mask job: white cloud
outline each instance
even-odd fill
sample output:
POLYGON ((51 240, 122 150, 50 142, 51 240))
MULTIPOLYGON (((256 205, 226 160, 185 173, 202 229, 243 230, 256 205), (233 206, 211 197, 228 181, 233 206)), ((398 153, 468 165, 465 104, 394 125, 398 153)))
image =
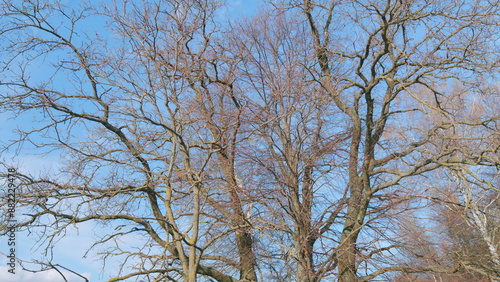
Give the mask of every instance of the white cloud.
MULTIPOLYGON (((60 274, 55 270, 51 270, 37 273, 33 273, 26 271, 19 270, 19 266, 16 267, 16 273, 12 274, 8 272, 8 267, 4 266, 0 266, 0 281, 9 282, 31 282, 35 281, 40 282, 63 282, 64 280, 60 274)), ((68 282, 78 282, 85 281, 84 279, 72 273, 65 271, 61 271, 66 278, 68 282)), ((90 274, 83 274, 86 278, 90 280, 90 274)))
MULTIPOLYGON (((86 277, 92 277, 92 281, 105 281, 112 274, 105 273, 101 274, 103 263, 100 261, 96 260, 95 252, 90 252, 87 257, 83 257, 85 253, 95 240, 94 233, 99 232, 103 233, 107 230, 95 230, 97 226, 89 221, 80 225, 78 230, 70 226, 66 231, 64 236, 55 238, 55 243, 48 254, 44 253, 44 245, 40 243, 41 239, 36 232, 18 231, 16 234, 16 257, 24 262, 24 266, 29 269, 38 269, 41 267, 34 263, 28 263, 35 260, 40 261, 46 261, 50 259, 53 264, 61 265, 86 277)), ((6 253, 8 253, 8 247, 4 237, 0 237, 0 282, 8 282, 29 281, 40 282, 47 281, 52 282, 65 281, 57 271, 53 270, 40 273, 32 273, 27 271, 23 271, 19 265, 16 265, 16 271, 20 272, 13 275, 8 272, 6 253)), ((77 282, 84 281, 84 279, 61 268, 59 268, 65 275, 70 282, 77 282)), ((111 268, 110 272, 117 268, 111 268)), ((115 266, 110 263, 108 266, 115 266)))

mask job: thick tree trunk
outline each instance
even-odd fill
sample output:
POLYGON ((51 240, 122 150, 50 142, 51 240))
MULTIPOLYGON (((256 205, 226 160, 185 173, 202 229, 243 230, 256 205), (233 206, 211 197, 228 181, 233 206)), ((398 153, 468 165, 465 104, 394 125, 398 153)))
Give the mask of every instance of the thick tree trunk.
POLYGON ((311 219, 303 218, 304 220, 301 222, 296 222, 296 229, 294 233, 294 243, 297 254, 298 265, 297 269, 296 278, 298 282, 313 282, 317 281, 316 274, 314 267, 313 252, 314 251, 313 246, 315 242, 315 239, 312 233, 311 224, 311 219))
POLYGON ((339 268, 338 281, 341 282, 353 282, 358 281, 356 265, 356 254, 355 256, 356 248, 356 239, 353 233, 349 233, 345 239, 341 241, 341 247, 337 250, 338 254, 338 270, 339 268))
POLYGON ((313 258, 314 250, 314 244, 317 238, 317 234, 314 232, 312 224, 312 216, 313 190, 312 174, 313 170, 311 166, 307 166, 304 171, 304 178, 300 195, 299 194, 299 186, 296 190, 297 194, 293 200, 295 215, 294 214, 295 226, 294 239, 295 249, 297 253, 298 264, 297 271, 297 281, 302 282, 313 282, 318 281, 313 258))
POLYGON ((239 269, 240 267, 240 280, 245 281, 257 281, 257 274, 255 269, 257 265, 253 247, 254 243, 253 240, 252 229, 248 225, 248 220, 243 210, 241 201, 237 191, 238 186, 233 175, 231 175, 232 171, 229 167, 222 170, 227 174, 229 185, 228 189, 232 190, 229 192, 230 196, 231 205, 233 212, 233 218, 230 218, 232 225, 238 227, 235 234, 240 262, 239 269))
POLYGON ((359 225, 356 221, 357 215, 359 211, 355 207, 349 206, 348 209, 347 217, 342 235, 341 234, 340 244, 337 250, 337 255, 339 275, 339 281, 344 282, 352 282, 357 281, 356 256, 356 245, 357 239, 359 232, 359 225))
POLYGON ((236 232, 236 236, 237 244, 239 249, 240 261, 240 280, 245 281, 257 281, 257 275, 255 270, 256 262, 255 257, 253 251, 253 240, 251 232, 247 228, 236 232))
POLYGON ((340 282, 350 282, 359 281, 357 274, 357 265, 356 261, 357 253, 357 248, 356 246, 360 231, 363 225, 371 195, 369 191, 363 191, 368 188, 363 186, 363 182, 360 177, 355 176, 352 182, 354 184, 351 188, 351 195, 349 200, 345 223, 341 237, 339 246, 337 250, 337 257, 340 282))
POLYGON ((314 282, 319 281, 316 274, 314 269, 313 252, 313 248, 314 240, 309 240, 305 239, 301 243, 299 238, 295 242, 295 247, 298 253, 298 264, 296 278, 298 282, 314 282))

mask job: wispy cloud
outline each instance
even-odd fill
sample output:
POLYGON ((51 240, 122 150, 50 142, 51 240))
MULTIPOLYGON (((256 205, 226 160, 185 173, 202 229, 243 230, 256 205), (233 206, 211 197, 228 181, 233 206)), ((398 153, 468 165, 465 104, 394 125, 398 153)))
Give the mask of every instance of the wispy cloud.
MULTIPOLYGON (((52 270, 36 273, 29 272, 16 269, 16 274, 8 273, 8 267, 0 266, 0 281, 11 282, 31 282, 35 281, 40 282, 63 282, 64 280, 62 276, 56 270, 52 270)), ((63 275, 64 275, 68 282, 79 282, 84 281, 84 279, 72 273, 65 271, 61 271, 63 275)), ((82 275, 90 280, 90 274, 87 273, 82 275)))

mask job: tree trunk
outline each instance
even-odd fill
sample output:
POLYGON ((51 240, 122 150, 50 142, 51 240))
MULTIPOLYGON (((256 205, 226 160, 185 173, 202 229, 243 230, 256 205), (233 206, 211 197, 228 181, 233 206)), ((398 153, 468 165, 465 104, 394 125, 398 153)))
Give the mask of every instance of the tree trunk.
POLYGON ((350 202, 351 202, 348 208, 347 217, 341 237, 339 246, 337 250, 338 269, 339 271, 338 277, 340 282, 351 282, 358 281, 357 275, 356 258, 356 244, 362 222, 362 218, 359 214, 363 213, 360 202, 356 203, 351 203, 360 198, 351 197, 350 202))
POLYGON ((236 231, 236 236, 237 244, 239 249, 240 261, 240 280, 245 281, 257 281, 257 276, 255 270, 256 263, 255 258, 253 254, 253 240, 252 235, 249 228, 243 228, 245 229, 236 231))

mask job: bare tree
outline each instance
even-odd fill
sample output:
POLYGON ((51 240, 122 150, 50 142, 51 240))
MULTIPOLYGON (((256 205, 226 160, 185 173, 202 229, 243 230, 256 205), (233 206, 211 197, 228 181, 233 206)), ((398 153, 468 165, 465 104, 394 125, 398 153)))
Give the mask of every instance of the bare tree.
MULTIPOLYGON (((410 274, 416 279, 438 279, 464 281, 491 281, 499 278, 495 260, 497 251, 498 189, 498 135, 498 93, 485 84, 474 90, 455 84, 449 88, 454 90, 440 106, 447 112, 435 112, 428 122, 432 124, 441 124, 445 125, 430 140, 434 147, 432 155, 439 156, 438 162, 442 167, 427 175, 434 182, 426 184, 428 192, 415 197, 429 209, 410 213, 411 221, 407 214, 400 218, 401 224, 397 227, 403 235, 401 242, 404 249, 404 260, 409 265, 434 266, 434 270, 424 274, 410 274)), ((431 100, 423 93, 422 98, 431 100)))
POLYGON ((26 1, 22 3, 2 2, 2 37, 10 56, 2 66, 2 109, 22 115, 36 110, 43 119, 12 144, 30 143, 37 147, 64 152, 63 160, 67 163, 60 177, 48 176, 41 178, 24 175, 25 184, 18 194, 19 203, 27 215, 17 227, 32 229, 48 240, 46 245, 48 249, 55 243, 55 238, 70 225, 90 221, 100 222, 110 227, 110 232, 92 246, 105 244, 107 248, 102 254, 104 259, 119 257, 122 263, 111 282, 144 275, 156 280, 195 281, 200 274, 221 281, 234 281, 232 274, 236 271, 242 280, 256 280, 251 238, 239 198, 234 172, 233 140, 230 136, 239 130, 226 124, 237 119, 239 111, 237 104, 234 113, 224 112, 227 102, 232 100, 230 69, 224 70, 227 62, 218 60, 220 53, 216 43, 210 42, 219 36, 216 24, 212 20, 218 3, 203 1, 182 1, 131 3, 116 3, 106 7, 72 9, 61 4, 26 1), (83 26, 102 17, 109 19, 109 25, 89 34, 83 26), (121 244, 127 238, 140 238, 133 246, 121 244), (217 250, 222 240, 228 254, 217 250), (213 168, 221 164, 223 175, 213 168), (42 66, 43 72, 36 72, 37 63, 42 66), (101 37, 98 32, 108 32, 101 37))
POLYGON ((331 199, 330 195, 335 194, 342 199, 346 187, 341 184, 337 187, 326 183, 326 175, 341 165, 338 149, 348 134, 345 125, 329 118, 336 114, 331 101, 322 89, 313 82, 314 78, 306 67, 312 63, 308 52, 312 47, 306 35, 307 27, 301 22, 277 11, 259 14, 251 21, 237 26, 238 35, 234 36, 243 59, 241 64, 245 85, 255 93, 247 98, 254 115, 252 126, 258 141, 249 144, 242 153, 249 162, 261 168, 261 175, 267 183, 261 183, 268 193, 262 201, 255 201, 262 209, 259 228, 265 235, 268 243, 260 256, 274 267, 278 266, 284 272, 276 271, 272 278, 277 280, 318 281, 329 274, 335 266, 324 252, 324 246, 332 245, 336 239, 330 229, 336 216, 344 206, 342 201, 337 198, 331 199))
MULTIPOLYGON (((462 204, 488 248, 495 268, 498 247, 492 223, 484 216, 498 195, 492 181, 477 175, 481 168, 498 166, 498 112, 490 108, 472 109, 491 100, 498 73, 499 3, 488 1, 363 1, 275 1, 249 21, 224 22, 218 0, 174 0, 170 1, 116 2, 106 5, 82 6, 40 1, 2 2, 0 19, 2 53, 0 108, 22 118, 34 114, 37 122, 22 126, 19 138, 6 147, 5 152, 18 147, 61 156, 61 171, 56 175, 38 176, 18 171, 23 182, 17 196, 23 214, 18 227, 38 233, 48 251, 69 226, 91 221, 103 224, 107 233, 90 247, 101 253, 103 261, 119 260, 121 267, 110 281, 145 278, 157 281, 211 279, 219 281, 319 281, 324 279, 344 281, 366 281, 382 277, 421 277, 418 273, 452 273, 470 265, 463 262, 439 264, 439 258, 448 257, 424 244, 434 243, 419 219, 435 203, 462 204), (449 186, 440 174, 453 172, 464 203, 455 203, 437 192, 449 186), (482 188, 490 193, 480 201, 469 194, 482 188), (424 259, 400 259, 403 253, 424 259)), ((44 265, 58 265, 50 260, 44 265)))
POLYGON ((444 169, 440 171, 449 181, 442 184, 444 188, 438 189, 443 193, 436 193, 436 197, 444 202, 437 210, 442 217, 445 228, 452 242, 450 252, 456 255, 451 259, 461 265, 464 271, 471 272, 494 281, 498 280, 498 199, 500 190, 498 188, 498 165, 500 161, 498 152, 500 147, 499 139, 500 133, 498 129, 498 95, 493 88, 481 88, 480 91, 472 92, 459 87, 455 87, 455 97, 447 102, 447 108, 454 114, 445 117, 449 126, 439 134, 442 152, 447 152, 446 157, 440 158, 444 169))
MULTIPOLYGON (((306 0, 294 6, 303 14, 309 25, 318 66, 310 70, 317 73, 316 81, 321 85, 350 122, 352 131, 348 148, 348 166, 349 192, 346 213, 339 244, 334 252, 338 267, 339 281, 355 281, 359 279, 359 267, 364 263, 369 263, 373 256, 389 250, 390 246, 368 251, 371 246, 362 244, 359 240, 366 237, 361 233, 371 227, 377 211, 383 211, 391 201, 393 193, 404 193, 413 186, 413 194, 419 193, 419 186, 411 184, 412 179, 422 180, 421 176, 440 167, 450 152, 445 150, 434 150, 440 131, 450 128, 450 117, 454 115, 443 104, 445 100, 454 98, 453 90, 445 86, 453 83, 467 85, 470 92, 479 88, 478 82, 483 75, 496 74, 498 63, 497 57, 492 56, 496 49, 487 38, 498 37, 498 7, 493 3, 486 4, 480 1, 448 4, 429 1, 351 1, 347 2, 306 0), (443 122, 422 124, 434 114, 448 116, 448 120, 443 122), (424 93, 429 93, 432 100, 425 97, 424 93)), ((389 271, 419 271, 405 267, 373 265, 365 269, 367 273, 361 280, 367 280, 389 271)), ((495 120, 498 116, 483 117, 482 121, 495 120)), ((489 81, 482 80, 484 87, 489 81)))

